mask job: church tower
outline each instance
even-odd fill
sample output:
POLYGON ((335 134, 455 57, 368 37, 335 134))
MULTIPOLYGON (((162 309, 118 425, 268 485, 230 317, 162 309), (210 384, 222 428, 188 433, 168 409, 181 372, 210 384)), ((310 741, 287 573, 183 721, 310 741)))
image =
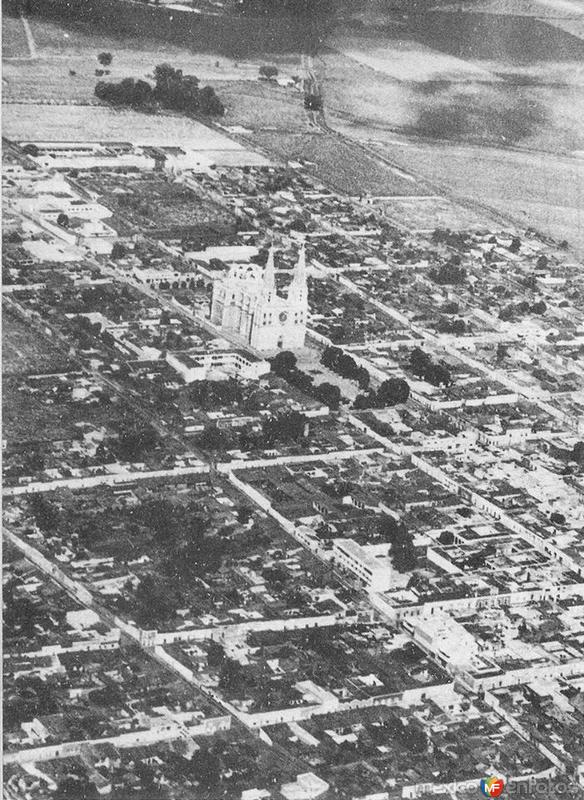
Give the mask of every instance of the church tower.
POLYGON ((214 284, 211 311, 211 323, 238 337, 242 342, 260 351, 268 353, 281 349, 298 349, 304 347, 308 308, 308 300, 305 249, 302 245, 287 296, 282 297, 277 293, 274 248, 270 248, 267 263, 263 270, 255 265, 234 265, 224 280, 214 284))

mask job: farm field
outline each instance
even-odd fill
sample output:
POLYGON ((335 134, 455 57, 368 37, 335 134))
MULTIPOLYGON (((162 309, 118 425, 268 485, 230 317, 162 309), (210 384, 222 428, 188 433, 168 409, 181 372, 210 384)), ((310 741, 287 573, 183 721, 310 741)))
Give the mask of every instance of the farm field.
MULTIPOLYGON (((532 16, 509 18, 490 14, 431 14, 435 24, 418 29, 380 29, 380 21, 365 22, 358 35, 340 29, 327 41, 331 48, 315 60, 323 86, 327 122, 331 128, 378 151, 397 166, 431 185, 427 195, 447 194, 455 201, 468 201, 479 213, 492 211, 500 225, 513 221, 522 226, 533 227, 560 240, 566 239, 579 252, 583 252, 584 138, 581 121, 584 116, 584 74, 583 43, 578 38, 533 18, 534 9, 571 22, 584 18, 584 6, 569 0, 520 0, 518 13, 532 16), (574 6, 581 7, 581 14, 573 14, 574 6)), ((395 202, 396 220, 405 213, 405 223, 424 228, 430 207, 426 200, 413 207, 408 203, 395 202)), ((480 0, 472 5, 473 11, 495 11, 509 5, 502 0, 480 0)), ((447 211, 436 208, 437 224, 447 211)), ((466 220, 462 211, 459 224, 466 220)))
MULTIPOLYGON (((275 64, 283 75, 295 74, 299 69, 295 56, 268 56, 254 60, 234 61, 218 54, 202 53, 166 42, 131 36, 117 37, 91 30, 89 26, 78 24, 65 24, 32 17, 29 21, 38 56, 32 63, 4 64, 4 102, 26 99, 50 99, 60 102, 94 102, 94 86, 100 78, 94 72, 101 67, 97 60, 98 53, 106 51, 112 54, 113 61, 104 79, 118 81, 125 77, 149 80, 157 64, 167 62, 189 74, 195 74, 202 83, 217 82, 258 83, 259 66, 263 64, 275 64)), ((5 47, 4 57, 29 54, 21 21, 4 15, 3 28, 5 47)))
POLYGON ((526 228, 532 227, 561 241, 565 238, 580 254, 584 252, 584 159, 515 151, 446 144, 413 143, 401 144, 394 139, 390 142, 379 142, 375 147, 405 169, 409 169, 444 187, 457 198, 480 202, 487 205, 504 216, 511 217, 526 228))
POLYGON ((308 169, 325 183, 339 192, 353 196, 366 194, 377 195, 411 195, 428 194, 427 189, 401 171, 384 165, 375 158, 362 151, 358 146, 331 134, 323 133, 293 134, 259 132, 249 137, 251 145, 258 145, 281 159, 305 162, 308 169))
POLYGON ((371 69, 400 81, 445 80, 492 79, 490 73, 481 66, 432 49, 422 44, 406 38, 392 40, 391 47, 387 47, 387 41, 380 37, 337 35, 327 43, 349 58, 371 69))
POLYGON ((515 0, 511 6, 508 0, 467 0, 442 7, 446 10, 457 11, 462 6, 468 5, 468 10, 481 13, 525 15, 535 17, 580 38, 584 38, 584 8, 579 0, 515 0))
POLYGON ((584 148, 581 120, 584 115, 584 59, 547 61, 529 60, 462 58, 436 50, 405 33, 401 39, 378 31, 356 36, 336 35, 327 42, 334 50, 325 52, 316 61, 324 92, 327 120, 332 127, 343 128, 350 136, 352 127, 367 127, 370 139, 388 131, 435 140, 470 142, 489 145, 521 147, 567 153, 584 148))
POLYGON ((241 146, 221 133, 187 117, 148 114, 127 110, 119 110, 107 107, 91 106, 67 106, 26 104, 18 105, 9 104, 4 110, 4 135, 12 140, 51 141, 129 141, 142 145, 165 145, 171 142, 175 145, 203 151, 208 150, 218 151, 222 150, 243 151, 241 146))
POLYGON ((245 81, 219 82, 213 83, 226 108, 226 113, 220 124, 227 126, 240 126, 253 130, 309 131, 310 127, 308 119, 303 107, 303 95, 297 89, 278 87, 268 83, 245 81))
POLYGON ((13 18, 3 15, 2 22, 2 33, 3 55, 3 59, 22 58, 28 58, 30 53, 22 21, 18 18, 13 18))

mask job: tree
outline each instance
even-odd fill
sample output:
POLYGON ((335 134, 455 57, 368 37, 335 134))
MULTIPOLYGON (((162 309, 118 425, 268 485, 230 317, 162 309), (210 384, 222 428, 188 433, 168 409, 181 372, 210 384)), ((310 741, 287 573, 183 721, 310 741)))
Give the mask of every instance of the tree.
POLYGON ((425 375, 425 379, 434 386, 438 386, 442 385, 446 386, 452 383, 450 371, 444 366, 440 364, 431 364, 425 375))
POLYGON ((296 368, 297 363, 297 359, 294 353, 290 351, 280 351, 271 361, 272 371, 281 377, 286 377, 286 375, 296 368))
POLYGON ((99 795, 95 786, 86 776, 68 775, 60 781, 53 796, 53 800, 97 800, 99 795))
POLYGON ((430 357, 419 348, 416 347, 411 351, 409 360, 411 369, 414 374, 420 377, 424 377, 427 370, 431 363, 430 357))
POLYGON ((56 531, 59 521, 59 508, 42 494, 32 494, 30 501, 30 505, 31 511, 35 519, 37 525, 43 532, 51 534, 56 531))
POLYGON ((584 442, 580 441, 574 445, 572 453, 572 460, 576 461, 580 465, 584 466, 584 442))
POLYGON ((393 406, 407 402, 410 395, 410 388, 408 384, 405 380, 397 378, 390 378, 382 383, 377 391, 376 400, 376 405, 381 407, 388 406, 393 406))
POLYGON ((139 516, 142 522, 151 529, 158 541, 168 542, 176 538, 183 529, 183 521, 180 514, 181 506, 173 503, 168 499, 163 497, 157 497, 142 504, 139 509, 139 516))
POLYGON ((142 458, 158 444, 158 436, 156 432, 150 425, 142 427, 130 427, 125 429, 120 432, 117 449, 120 459, 126 461, 136 461, 142 458))
POLYGON ((126 248, 121 242, 115 242, 112 247, 111 258, 114 260, 118 260, 125 257, 127 253, 126 248))
POLYGON ((217 96, 213 88, 208 86, 201 88, 199 99, 199 106, 200 110, 203 114, 217 116, 223 116, 225 112, 225 108, 217 96))
POLYGON ((28 143, 22 148, 24 153, 33 157, 38 157, 40 152, 38 147, 32 143, 28 143))
POLYGON ((358 394, 355 399, 352 407, 356 410, 362 410, 370 408, 375 407, 376 403, 376 394, 374 391, 370 391, 370 392, 358 394))
POLYGON ((278 70, 276 66, 270 65, 262 65, 259 69, 259 73, 260 75, 269 79, 274 77, 278 75, 278 70))
POLYGON ((224 554, 226 550, 226 544, 225 540, 217 536, 206 534, 206 523, 200 517, 191 522, 190 539, 176 554, 169 564, 172 573, 181 575, 188 579, 217 571, 221 567, 224 554))
POLYGON ((203 786, 208 789, 215 786, 219 783, 221 776, 221 763, 219 758, 209 750, 202 749, 194 754, 190 762, 190 767, 191 775, 203 786))
POLYGON ((210 667, 218 667, 222 664, 225 659, 225 651, 222 645, 216 642, 211 641, 207 651, 207 662, 210 667))
POLYGON ((66 228, 69 227, 70 223, 70 219, 69 219, 68 215, 63 212, 60 212, 57 218, 57 224, 62 227, 66 228))
POLYGON ((415 548, 413 544, 413 538, 407 531, 403 525, 399 525, 391 545, 391 557, 394 568, 399 572, 407 572, 413 570, 416 566, 417 561, 415 548))
POLYGON ((440 285, 457 284, 463 283, 466 277, 466 270, 457 263, 456 259, 460 260, 460 256, 454 258, 449 262, 444 264, 437 270, 433 268, 429 272, 430 278, 440 285))
POLYGON ((356 378, 360 389, 365 390, 369 388, 370 382, 370 375, 368 371, 365 367, 359 366, 357 371, 356 378))
POLYGON ((213 425, 214 426, 207 426, 201 434, 197 438, 197 443, 202 449, 210 451, 223 451, 227 449, 231 443, 230 439, 227 433, 213 425))
POLYGON ((173 68, 169 63, 165 62, 156 66, 154 69, 154 75, 157 91, 165 92, 169 92, 173 84, 179 83, 182 79, 183 75, 182 70, 173 68))
POLYGON ((232 689, 236 689, 241 687, 243 680, 242 669, 239 662, 227 657, 223 660, 220 672, 219 683, 219 688, 232 689))
POLYGON ((105 67, 111 65, 113 58, 112 54, 108 52, 101 52, 97 57, 98 62, 105 67))
POLYGON ((324 382, 315 388, 315 394, 317 399, 332 410, 338 409, 341 399, 341 393, 339 387, 328 382, 324 382))
POLYGON ((304 437, 307 424, 307 419, 305 415, 297 411, 291 411, 266 420, 263 425, 263 433, 267 447, 280 442, 298 441, 304 437))
POLYGON ((508 249, 511 253, 516 254, 520 251, 521 245, 521 241, 519 237, 513 237, 510 244, 508 249))
POLYGON ((137 588, 135 597, 138 607, 136 618, 139 625, 152 627, 158 624, 167 622, 174 614, 176 606, 176 599, 168 592, 168 587, 161 583, 160 579, 151 574, 147 574, 141 580, 137 588))
POLYGON ((535 303, 531 306, 531 312, 535 314, 542 315, 546 313, 547 307, 544 301, 541 300, 535 303))

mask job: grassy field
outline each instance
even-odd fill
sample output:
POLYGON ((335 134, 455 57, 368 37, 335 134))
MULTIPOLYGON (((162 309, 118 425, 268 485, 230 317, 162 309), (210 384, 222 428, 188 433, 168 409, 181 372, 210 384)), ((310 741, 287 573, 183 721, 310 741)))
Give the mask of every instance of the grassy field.
MULTIPOLYGON (((298 70, 298 59, 292 56, 235 62, 223 56, 201 52, 144 37, 116 37, 100 32, 92 31, 88 25, 59 23, 32 17, 29 24, 37 47, 38 58, 32 63, 4 64, 4 101, 12 101, 24 98, 52 99, 61 102, 88 102, 94 100, 94 88, 98 78, 94 71, 100 67, 96 56, 102 52, 110 52, 114 57, 105 80, 120 80, 125 77, 149 79, 156 65, 167 61, 187 74, 195 74, 203 83, 228 82, 242 82, 257 83, 259 65, 274 62, 284 75, 295 74, 298 70)), ((13 55, 29 55, 21 20, 3 16, 3 32, 5 47, 4 58, 13 55)))
POLYGON ((369 155, 349 141, 343 140, 331 134, 321 133, 293 134, 258 132, 250 138, 250 142, 260 146, 281 159, 305 162, 307 169, 329 186, 344 194, 353 195, 410 195, 428 194, 427 189, 400 171, 386 166, 374 157, 369 155))
POLYGON ((2 22, 2 54, 4 59, 21 58, 28 58, 30 53, 22 21, 18 18, 13 18, 3 15, 2 22))
POLYGON ((584 8, 579 0, 512 0, 470 0, 459 1, 443 7, 454 12, 462 6, 476 12, 498 14, 512 14, 532 16, 545 21, 550 24, 584 40, 584 8))
POLYGON ((444 197, 404 197, 381 201, 377 205, 382 208, 389 219, 401 227, 405 227, 414 232, 427 232, 432 231, 438 227, 454 230, 469 230, 483 228, 489 223, 488 218, 452 202, 444 197))
POLYGON ((334 127, 340 126, 349 134, 354 126, 368 129, 369 138, 375 139, 379 131, 391 131, 417 137, 503 146, 511 145, 566 153, 584 148, 584 131, 580 122, 584 116, 584 60, 536 60, 517 63, 506 57, 498 60, 464 59, 437 51, 405 34, 403 39, 395 39, 385 34, 372 32, 352 37, 337 35, 328 42, 337 49, 323 53, 317 64, 322 81, 328 121, 334 127))
MULTIPOLYGON (((490 208, 499 222, 514 221, 572 243, 579 252, 584 252, 584 159, 584 61, 581 57, 582 41, 534 19, 509 18, 509 28, 502 17, 451 14, 435 30, 390 32, 369 25, 358 32, 339 31, 328 42, 336 50, 324 52, 316 61, 323 84, 328 125, 344 135, 365 142, 401 168, 432 184, 428 194, 449 193, 454 200, 465 199, 488 218, 490 208)), ((479 0, 471 8, 497 11, 497 5, 518 13, 530 13, 536 5, 554 15, 556 0, 479 0)), ((415 227, 426 227, 427 202, 417 205, 395 203, 394 209, 415 227)), ((449 218, 444 209, 437 209, 437 219, 449 218)), ((574 4, 574 0, 557 0, 561 4, 574 4)), ((459 225, 466 218, 461 211, 459 225)))
POLYGON ((377 36, 357 36, 340 34, 329 40, 328 44, 351 59, 378 72, 400 81, 489 79, 493 77, 481 66, 438 51, 407 38, 392 40, 391 47, 387 47, 387 40, 377 36))
POLYGON ((97 106, 18 105, 8 104, 4 109, 3 133, 6 137, 17 141, 29 139, 33 141, 130 141, 139 144, 187 146, 191 149, 218 151, 223 150, 242 151, 241 146, 221 133, 194 120, 183 117, 151 115, 129 110, 121 110, 97 106))
POLYGON ((25 374, 44 374, 64 371, 71 367, 71 363, 65 351, 58 344, 53 345, 45 339, 41 338, 25 323, 13 315, 7 310, 3 308, 2 327, 2 366, 4 375, 25 374))
POLYGON ((503 215, 508 215, 526 228, 533 227, 560 240, 565 239, 580 253, 584 253, 584 159, 562 157, 517 151, 444 144, 407 144, 402 146, 393 141, 378 145, 379 150, 406 169, 410 169, 445 187, 456 197, 486 204, 503 215))
POLYGON ((298 90, 283 88, 265 83, 245 81, 236 82, 215 82, 216 91, 221 98, 226 108, 226 113, 222 125, 238 125, 254 130, 308 131, 309 127, 308 119, 303 107, 303 96, 298 90))

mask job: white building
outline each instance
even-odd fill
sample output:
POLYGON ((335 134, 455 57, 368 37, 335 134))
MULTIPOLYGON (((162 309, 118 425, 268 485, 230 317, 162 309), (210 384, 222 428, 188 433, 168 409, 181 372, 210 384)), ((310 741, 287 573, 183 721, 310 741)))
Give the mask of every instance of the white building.
POLYGON ((196 381, 210 378, 217 379, 233 376, 245 379, 257 379, 271 370, 268 362, 252 356, 240 350, 210 351, 200 353, 175 355, 167 352, 166 359, 167 363, 178 372, 187 384, 196 381))
POLYGON ((392 569, 390 559, 386 556, 378 556, 373 554, 352 539, 340 539, 333 540, 333 555, 337 563, 343 568, 354 574, 370 591, 381 592, 388 591, 392 585, 392 569))
POLYGON ((224 279, 214 283, 211 312, 211 322, 240 339, 242 343, 264 352, 270 352, 279 349, 298 349, 304 347, 308 306, 305 251, 303 245, 286 298, 277 295, 273 250, 271 250, 265 270, 254 264, 234 265, 224 279))
POLYGON ((328 783, 313 773, 311 772, 297 775, 296 781, 281 785, 280 793, 288 800, 312 800, 319 797, 328 791, 329 787, 328 783))

